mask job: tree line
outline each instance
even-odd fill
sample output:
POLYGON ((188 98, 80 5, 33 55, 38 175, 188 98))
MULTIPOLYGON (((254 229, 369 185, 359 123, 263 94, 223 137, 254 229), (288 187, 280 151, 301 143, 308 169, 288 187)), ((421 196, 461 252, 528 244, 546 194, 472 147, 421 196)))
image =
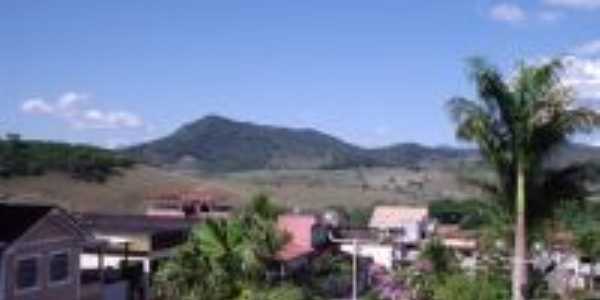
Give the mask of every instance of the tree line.
POLYGON ((49 172, 60 172, 65 173, 79 180, 102 183, 107 180, 110 176, 119 174, 119 170, 123 168, 129 168, 134 165, 134 161, 108 150, 86 145, 76 145, 65 143, 29 140, 23 140, 19 135, 9 134, 4 139, 0 138, 0 177, 6 179, 25 176, 39 176, 49 172))

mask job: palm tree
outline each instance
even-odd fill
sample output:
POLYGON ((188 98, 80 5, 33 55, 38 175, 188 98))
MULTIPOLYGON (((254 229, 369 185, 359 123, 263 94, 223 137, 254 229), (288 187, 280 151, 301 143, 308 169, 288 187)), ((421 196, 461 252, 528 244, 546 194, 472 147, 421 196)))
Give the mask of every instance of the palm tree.
POLYGON ((266 197, 258 197, 239 214, 228 220, 210 220, 200 225, 192 231, 187 242, 179 248, 174 259, 161 266, 155 278, 158 296, 167 299, 202 299, 211 300, 234 299, 249 288, 262 288, 265 282, 265 270, 268 262, 281 247, 284 241, 284 237, 276 228, 274 222, 277 216, 273 205, 266 197))
POLYGON ((527 281, 526 256, 527 252, 526 229, 526 215, 549 209, 544 206, 528 207, 527 203, 530 187, 538 183, 544 160, 555 147, 564 143, 569 136, 581 131, 588 132, 600 124, 600 117, 594 111, 581 107, 575 107, 574 96, 571 90, 562 84, 559 77, 563 65, 557 60, 539 66, 521 65, 514 78, 508 80, 495 68, 487 64, 481 59, 472 59, 470 63, 471 76, 477 86, 477 100, 471 100, 460 97, 454 98, 449 101, 450 112, 457 124, 457 138, 476 143, 484 158, 490 163, 497 173, 505 205, 513 214, 516 220, 515 225, 514 254, 512 280, 512 293, 515 300, 524 299, 523 293, 527 281))

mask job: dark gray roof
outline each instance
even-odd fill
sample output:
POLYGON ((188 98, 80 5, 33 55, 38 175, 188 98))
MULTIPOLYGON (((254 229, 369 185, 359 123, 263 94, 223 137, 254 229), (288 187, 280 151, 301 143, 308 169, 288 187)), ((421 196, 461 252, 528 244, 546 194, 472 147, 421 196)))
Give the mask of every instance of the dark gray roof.
POLYGON ((10 203, 0 203, 0 244, 9 244, 11 243, 20 237, 30 228, 55 208, 56 207, 51 206, 10 203))
POLYGON ((189 219, 140 215, 112 215, 104 214, 84 213, 77 216, 80 224, 89 231, 94 232, 117 233, 146 233, 150 234, 173 231, 185 231, 189 230, 196 224, 203 221, 200 219, 189 219))

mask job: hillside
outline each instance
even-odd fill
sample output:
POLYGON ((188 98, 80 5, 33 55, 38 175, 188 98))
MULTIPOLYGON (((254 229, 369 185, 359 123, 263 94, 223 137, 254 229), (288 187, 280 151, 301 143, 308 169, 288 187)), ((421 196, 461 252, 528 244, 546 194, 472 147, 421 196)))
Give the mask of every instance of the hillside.
MULTIPOLYGON (((172 188, 210 185, 222 187, 241 196, 238 200, 245 201, 258 192, 266 192, 283 206, 313 209, 331 206, 364 207, 379 203, 421 203, 443 199, 464 199, 482 196, 482 191, 472 185, 474 179, 494 180, 491 171, 480 159, 476 151, 446 147, 431 147, 407 143, 372 149, 352 145, 334 137, 311 129, 290 129, 235 121, 215 116, 210 116, 184 126, 168 137, 120 151, 143 162, 126 168, 128 162, 108 151, 91 147, 42 142, 28 142, 17 152, 5 140, 0 145, 0 159, 0 170, 25 166, 24 170, 42 170, 29 174, 0 178, 0 198, 12 198, 28 201, 57 203, 69 209, 81 211, 99 211, 113 213, 139 213, 143 211, 145 196, 154 189, 164 187, 172 188), (101 180, 81 180, 78 174, 82 171, 98 174, 110 174, 101 180), (108 170, 102 166, 107 162, 103 157, 118 157, 108 170), (44 169, 34 168, 39 162, 44 169), (17 153, 18 160, 10 159, 17 153)), ((569 144, 557 150, 548 163, 554 166, 564 166, 577 162, 597 166, 600 161, 600 148, 577 144, 569 144)), ((595 197, 600 194, 600 184, 595 181, 589 183, 595 197)))
POLYGON ((360 167, 415 167, 435 161, 444 161, 474 157, 476 152, 460 149, 428 147, 416 144, 398 144, 393 146, 374 149, 359 147, 313 129, 297 129, 260 125, 247 122, 240 122, 217 116, 209 116, 185 125, 169 136, 144 144, 123 150, 130 156, 153 165, 182 170, 200 170, 212 172, 221 172, 266 169, 340 169, 360 167))
POLYGON ((28 176, 39 176, 49 172, 57 172, 66 174, 78 180, 94 182, 103 182, 111 176, 116 175, 123 169, 130 168, 134 162, 115 152, 88 145, 77 145, 57 142, 20 139, 20 135, 10 134, 4 139, 0 138, 0 178, 6 178, 28 176))
POLYGON ((81 211, 93 211, 115 213, 122 212, 141 212, 143 208, 143 202, 145 195, 154 188, 165 186, 176 188, 181 187, 197 186, 204 183, 200 180, 174 175, 154 168, 139 166, 125 170, 119 175, 111 177, 103 183, 99 183, 77 180, 64 173, 58 172, 49 172, 43 175, 37 176, 17 177, 9 179, 0 179, 0 198, 11 199, 28 202, 60 204, 59 205, 70 210, 81 211))
POLYGON ((477 190, 461 182, 453 171, 434 169, 426 171, 416 171, 412 169, 392 168, 379 168, 336 170, 263 170, 232 173, 215 176, 188 176, 156 168, 139 165, 130 169, 124 170, 119 176, 111 176, 104 184, 77 180, 64 173, 50 172, 39 176, 17 177, 9 179, 0 179, 0 200, 5 199, 28 202, 57 204, 72 211, 89 211, 111 213, 142 213, 144 209, 144 199, 150 192, 163 188, 173 189, 209 186, 214 186, 228 190, 240 196, 233 205, 238 206, 260 191, 271 195, 273 200, 286 207, 295 207, 313 209, 337 206, 349 208, 368 207, 377 203, 422 203, 443 198, 464 199, 480 194, 477 190))

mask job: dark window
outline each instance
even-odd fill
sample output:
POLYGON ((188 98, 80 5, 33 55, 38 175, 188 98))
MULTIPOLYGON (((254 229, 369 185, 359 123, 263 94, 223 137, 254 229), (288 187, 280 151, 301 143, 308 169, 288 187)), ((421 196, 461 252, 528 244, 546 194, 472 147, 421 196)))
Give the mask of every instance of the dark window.
POLYGON ((55 254, 51 256, 50 265, 50 282, 64 281, 68 279, 69 275, 69 257, 67 253, 58 253, 60 254, 55 254))
POLYGON ((30 258, 26 259, 20 260, 19 259, 17 267, 17 289, 24 289, 31 288, 36 286, 38 282, 38 272, 37 258, 30 258))

